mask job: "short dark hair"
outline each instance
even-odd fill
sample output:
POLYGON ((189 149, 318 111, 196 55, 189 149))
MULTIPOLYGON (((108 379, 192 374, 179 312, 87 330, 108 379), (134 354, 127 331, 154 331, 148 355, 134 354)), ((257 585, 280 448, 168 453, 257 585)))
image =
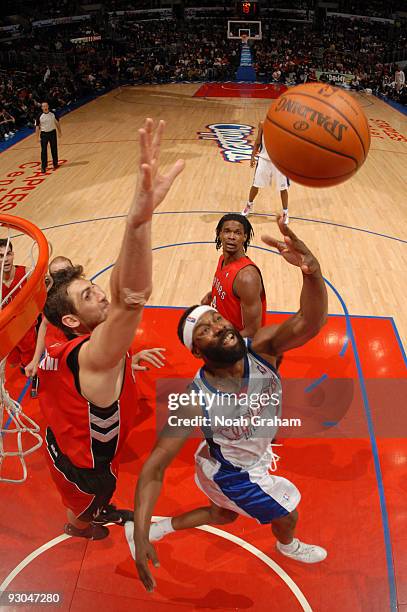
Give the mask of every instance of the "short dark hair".
POLYGON ((57 272, 51 272, 51 268, 54 263, 65 262, 69 264, 65 267, 74 267, 73 263, 70 259, 63 256, 56 256, 56 257, 49 261, 48 264, 48 274, 45 275, 45 283, 48 291, 52 285, 54 281, 54 277, 57 272))
POLYGON ((178 337, 182 344, 184 344, 183 336, 184 324, 186 319, 193 310, 199 306, 199 305, 196 304, 186 309, 183 313, 179 321, 177 331, 178 337))
POLYGON ((56 272, 53 276, 53 283, 49 291, 44 308, 44 314, 50 323, 62 330, 68 338, 72 335, 72 330, 62 323, 62 317, 69 314, 77 314, 77 310, 68 294, 67 290, 70 284, 75 280, 83 278, 83 267, 79 265, 56 272))
MULTIPOLYGON (((69 258, 62 256, 57 256, 48 262, 48 269, 50 269, 52 265, 53 264, 57 263, 66 262, 68 263, 70 267, 74 267, 73 263, 69 258)), ((57 273, 53 273, 53 275, 50 271, 50 273, 52 276, 56 274, 57 273)))
POLYGON ((11 252, 13 252, 13 247, 12 242, 7 239, 0 239, 0 247, 2 247, 7 248, 7 244, 11 252))
POLYGON ((218 223, 216 229, 216 237, 215 241, 216 245, 216 249, 219 250, 222 246, 220 236, 224 223, 228 221, 237 221, 243 226, 244 232, 247 236, 246 240, 243 245, 246 252, 251 240, 254 236, 254 232, 253 228, 251 224, 248 220, 246 216, 236 213, 228 213, 223 216, 218 223))

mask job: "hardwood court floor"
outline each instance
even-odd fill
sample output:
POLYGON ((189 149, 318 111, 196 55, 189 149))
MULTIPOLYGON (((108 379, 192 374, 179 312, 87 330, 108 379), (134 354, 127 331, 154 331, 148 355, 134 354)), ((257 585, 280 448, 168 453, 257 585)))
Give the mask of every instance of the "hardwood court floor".
MULTIPOLYGON (((162 159, 164 166, 183 156, 187 163, 185 171, 160 209, 154 220, 154 246, 188 242, 211 242, 220 212, 240 211, 247 197, 253 174, 248 162, 232 163, 224 160, 221 149, 214 140, 200 140, 197 133, 210 131, 205 126, 216 123, 256 125, 264 116, 270 100, 262 99, 192 97, 200 87, 191 83, 165 86, 131 87, 116 90, 64 117, 62 121, 63 137, 60 142, 60 158, 68 161, 33 189, 19 192, 25 196, 10 212, 27 218, 44 228, 56 254, 64 254, 81 263, 91 275, 113 262, 116 256, 123 225, 122 217, 126 214, 134 187, 137 153, 137 131, 146 115, 165 119, 167 123, 162 159)), ((319 256, 325 277, 337 288, 351 314, 393 316, 403 341, 407 339, 407 313, 405 306, 407 255, 406 175, 407 161, 407 118, 376 98, 359 95, 359 99, 373 127, 371 151, 365 164, 356 176, 338 187, 318 190, 293 184, 290 191, 290 208, 292 227, 319 256)), ((151 303, 159 305, 187 305, 194 302, 209 289, 217 254, 212 244, 193 244, 187 247, 157 252, 154 265, 154 290, 151 303)), ((292 311, 297 308, 300 283, 298 271, 265 252, 257 250, 250 253, 262 269, 267 288, 269 310, 292 311)), ((12 201, 3 195, 21 185, 40 168, 20 168, 21 164, 39 160, 39 148, 32 135, 1 155, 1 179, 12 180, 5 175, 18 171, 25 173, 13 179, 15 183, 5 186, 0 206, 12 201)), ((259 191, 255 209, 260 215, 251 218, 256 233, 254 245, 261 246, 260 233, 277 231, 272 222, 280 208, 279 195, 272 189, 259 191)), ((343 307, 331 291, 329 307, 331 313, 342 313, 343 307)), ((24 260, 24 254, 16 241, 16 260, 24 260)))
MULTIPOLYGON (((268 531, 245 519, 226 529, 273 557, 295 582, 315 612, 381 611, 407 607, 407 569, 405 559, 405 428, 402 409, 406 376, 404 355, 398 338, 407 339, 406 286, 406 118, 374 97, 358 96, 372 125, 372 149, 364 166, 354 178, 337 188, 319 190, 293 185, 289 193, 292 228, 318 254, 329 289, 330 320, 320 337, 299 352, 288 354, 281 373, 287 380, 308 380, 301 402, 333 435, 323 439, 288 440, 283 448, 281 469, 299 485, 303 495, 301 535, 327 545, 328 562, 315 568, 286 564, 271 551, 268 531), (343 421, 343 402, 352 408, 343 421)), ((64 254, 79 263, 107 289, 109 266, 114 262, 134 184, 137 155, 137 131, 146 115, 168 121, 162 160, 166 165, 183 156, 187 167, 153 221, 154 289, 151 303, 157 307, 146 311, 143 329, 135 341, 169 347, 169 375, 190 375, 196 364, 189 362, 174 336, 178 310, 160 309, 194 304, 209 290, 218 255, 213 244, 216 223, 223 212, 241 210, 253 176, 248 162, 226 162, 216 141, 199 138, 198 133, 211 134, 210 124, 238 124, 255 127, 269 105, 268 99, 193 97, 199 86, 190 84, 119 89, 66 116, 62 121, 63 135, 60 145, 61 168, 36 185, 39 147, 31 136, 0 155, 1 182, 6 197, 0 203, 17 202, 10 212, 30 219, 43 228, 56 254, 64 254), (12 200, 10 191, 27 197, 12 200)), ((138 604, 143 611, 232 609, 293 611, 301 608, 298 598, 265 566, 211 534, 177 535, 160 544, 160 590, 150 599, 134 579, 134 570, 121 534, 113 528, 111 539, 98 547, 71 540, 53 548, 25 569, 8 589, 48 588, 50 580, 67 595, 62 610, 119 610, 130 609, 138 604)), ((29 552, 60 534, 64 514, 38 452, 29 460, 30 480, 21 487, 6 486, 1 526, 7 534, 0 564, 0 583, 29 552), (53 509, 45 521, 37 506, 53 509)), ((262 269, 270 311, 296 311, 300 288, 299 273, 261 245, 260 233, 277 231, 273 221, 281 202, 273 189, 260 191, 252 221, 256 236, 249 253, 262 269)), ((164 515, 204 501, 193 485, 192 445, 174 464, 157 511, 164 515)), ((149 404, 124 456, 117 501, 130 505, 135 478, 154 438, 154 422, 149 404)), ((25 239, 15 238, 16 261, 26 262, 25 239)), ((15 372, 9 382, 17 396, 25 381, 15 372)), ((37 402, 27 401, 26 411, 40 420, 37 402)), ((285 402, 292 406, 299 403, 296 386, 285 402)))

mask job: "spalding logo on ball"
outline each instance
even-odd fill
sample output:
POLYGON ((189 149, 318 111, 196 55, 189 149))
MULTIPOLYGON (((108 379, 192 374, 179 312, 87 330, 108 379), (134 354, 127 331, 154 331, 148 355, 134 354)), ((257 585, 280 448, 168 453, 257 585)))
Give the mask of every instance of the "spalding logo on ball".
POLYGON ((370 133, 367 119, 362 109, 352 96, 339 88, 319 83, 312 83, 294 87, 281 95, 268 111, 263 127, 265 143, 270 158, 280 171, 297 183, 314 187, 326 187, 336 185, 352 177, 365 162, 370 146, 370 133))

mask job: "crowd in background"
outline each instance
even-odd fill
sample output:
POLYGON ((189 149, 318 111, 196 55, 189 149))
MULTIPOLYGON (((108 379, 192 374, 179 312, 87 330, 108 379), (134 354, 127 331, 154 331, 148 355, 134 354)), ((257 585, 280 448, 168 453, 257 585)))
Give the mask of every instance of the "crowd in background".
MULTIPOLYGON (((127 15, 110 18, 105 13, 88 22, 33 29, 11 43, 0 44, 0 58, 3 69, 0 73, 0 138, 8 139, 16 129, 25 126, 33 127, 42 100, 47 100, 52 109, 61 109, 89 96, 121 83, 164 83, 178 81, 221 81, 234 79, 240 58, 241 42, 228 39, 226 19, 201 18, 178 21, 173 19, 137 20, 127 15), (79 44, 72 42, 76 37, 91 36, 99 33, 101 40, 79 44)), ((293 22, 285 20, 262 20, 263 40, 251 42, 254 66, 259 80, 295 84, 316 79, 317 70, 354 74, 351 86, 357 89, 369 89, 407 105, 406 86, 394 86, 396 65, 387 62, 395 48, 401 51, 407 48, 407 32, 388 23, 336 17, 327 18, 324 28, 319 31, 314 29, 311 22, 293 22)), ((50 6, 55 6, 54 0, 47 0, 50 6)), ((60 7, 69 5, 67 0, 60 7)))
MULTIPOLYGON (((86 3, 81 0, 24 0, 3 0, 0 4, 0 26, 7 24, 6 15, 23 15, 32 20, 73 15, 96 10, 102 15, 112 11, 125 11, 153 9, 171 5, 163 0, 102 0, 96 3, 86 3)), ((365 15, 374 17, 391 18, 398 11, 406 11, 405 0, 336 0, 329 10, 352 15, 365 15)), ((315 0, 261 0, 261 8, 263 12, 274 9, 313 11, 315 7, 315 0)), ((228 0, 184 0, 181 4, 187 9, 207 7, 221 7, 225 13, 233 11, 233 4, 228 0)))
MULTIPOLYGON (((0 8, 0 23, 3 15, 25 14, 32 18, 39 19, 50 17, 61 17, 79 13, 86 10, 91 3, 87 4, 80 0, 37 0, 30 4, 25 0, 2 0, 0 8)), ((372 16, 386 18, 391 18, 396 11, 405 11, 405 0, 335 0, 335 11, 348 14, 372 16)), ((102 12, 148 9, 155 9, 161 6, 169 6, 169 4, 158 0, 102 0, 98 4, 102 12)), ((313 10, 315 6, 314 0, 262 0, 262 9, 279 8, 298 10, 313 10)), ((183 3, 186 8, 201 7, 223 7, 227 10, 231 8, 232 3, 228 0, 189 0, 183 3)))

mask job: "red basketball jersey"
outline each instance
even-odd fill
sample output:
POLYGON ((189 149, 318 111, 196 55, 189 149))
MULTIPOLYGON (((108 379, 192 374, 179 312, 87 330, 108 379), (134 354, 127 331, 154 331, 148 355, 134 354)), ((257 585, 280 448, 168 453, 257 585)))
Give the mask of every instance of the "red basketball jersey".
POLYGON ((133 425, 133 414, 136 409, 135 384, 131 369, 131 353, 126 353, 124 377, 120 398, 107 409, 100 409, 90 403, 80 394, 75 377, 67 362, 72 351, 82 343, 88 340, 89 336, 87 335, 49 347, 39 365, 38 373, 40 382, 39 400, 41 409, 46 420, 46 425, 50 427, 63 454, 67 456, 76 467, 85 468, 94 468, 102 463, 111 462, 120 451, 133 425))
POLYGON ((54 345, 68 342, 67 341, 67 338, 62 330, 53 325, 48 321, 47 325, 45 337, 45 348, 48 349, 54 345))
POLYGON ((26 280, 20 282, 26 274, 26 267, 17 265, 15 267, 15 274, 13 280, 8 287, 3 281, 2 286, 2 301, 10 295, 9 299, 7 299, 3 302, 3 306, 9 303, 13 300, 20 290, 26 283, 26 280), (13 290, 22 282, 19 288, 14 291, 13 290))
MULTIPOLYGON (((35 351, 36 341, 36 320, 21 339, 18 344, 8 355, 8 361, 10 365, 17 366, 21 365, 25 366, 31 361, 35 351)), ((2 295, 3 307, 8 304, 10 304, 17 295, 21 289, 26 284, 27 279, 22 280, 27 272, 26 268, 24 266, 16 265, 14 277, 9 287, 3 281, 2 286, 2 295), (12 291, 17 287, 16 291, 12 291)))
MULTIPOLYGON (((223 266, 224 258, 222 254, 219 259, 217 269, 214 276, 212 291, 212 306, 216 308, 223 317, 233 324, 236 329, 240 331, 244 328, 243 318, 240 300, 233 292, 233 283, 239 271, 248 266, 254 266, 258 271, 261 278, 261 272, 251 259, 246 256, 240 257, 242 258, 223 266)), ((261 299, 262 303, 262 327, 265 323, 266 313, 266 296, 263 288, 261 299)))

